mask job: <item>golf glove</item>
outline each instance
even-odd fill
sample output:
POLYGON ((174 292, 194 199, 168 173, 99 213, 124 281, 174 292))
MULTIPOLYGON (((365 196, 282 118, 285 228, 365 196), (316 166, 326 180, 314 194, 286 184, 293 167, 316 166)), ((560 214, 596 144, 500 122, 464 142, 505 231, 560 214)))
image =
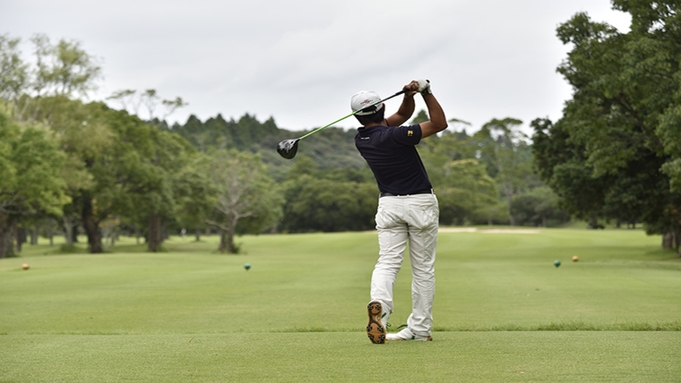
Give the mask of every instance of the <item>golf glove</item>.
POLYGON ((418 91, 423 95, 428 94, 432 94, 432 93, 429 80, 423 79, 418 81, 419 86, 418 91))

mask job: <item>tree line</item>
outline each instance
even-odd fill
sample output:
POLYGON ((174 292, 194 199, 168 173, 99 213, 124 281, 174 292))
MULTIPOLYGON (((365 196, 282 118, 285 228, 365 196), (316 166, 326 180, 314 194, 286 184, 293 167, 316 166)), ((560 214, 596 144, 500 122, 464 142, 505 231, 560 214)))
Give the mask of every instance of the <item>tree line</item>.
MULTIPOLYGON (((259 152, 222 147, 197 148, 179 134, 121 110, 113 109, 101 102, 85 102, 60 96, 45 96, 32 104, 40 109, 34 122, 18 120, 9 110, 8 102, 0 112, 0 164, 0 241, 3 257, 19 251, 25 231, 63 231, 68 246, 73 244, 80 230, 87 235, 89 252, 96 253, 108 250, 122 233, 145 239, 150 251, 159 251, 167 233, 187 229, 199 238, 207 228, 221 234, 220 251, 239 252, 234 236, 246 233, 372 230, 378 191, 368 167, 324 167, 310 156, 302 153, 277 176, 266 164, 259 152)), ((500 162, 495 153, 515 150, 493 147, 477 152, 470 149, 486 139, 460 133, 443 135, 422 150, 441 200, 443 224, 505 223, 515 212, 506 208, 498 198, 497 181, 489 175, 485 165, 475 157, 483 152, 500 162)), ((532 177, 529 167, 529 146, 525 146, 525 166, 511 171, 510 165, 494 171, 507 178, 517 177, 519 184, 532 177)), ((567 215, 560 216, 544 211, 540 223, 546 225, 549 218, 568 219, 567 215)), ((536 224, 533 212, 515 222, 536 224)), ((314 140, 310 140, 310 155, 316 153, 314 140)), ((348 134, 332 128, 330 136, 348 134)))
MULTIPOLYGON (((372 174, 354 147, 354 132, 332 127, 304 141, 297 157, 291 161, 280 158, 274 149, 279 141, 302 134, 278 128, 272 117, 262 122, 247 113, 237 120, 216 116, 203 122, 191 115, 185 124, 168 125, 165 118, 176 109, 188 105, 180 98, 164 100, 153 90, 116 92, 105 102, 84 102, 100 77, 101 67, 77 42, 61 41, 53 45, 45 35, 32 37, 37 65, 22 61, 19 39, 0 35, 0 257, 16 254, 28 236, 61 232, 70 246, 81 232, 87 235, 89 252, 107 251, 119 235, 132 235, 146 242, 150 251, 159 251, 168 233, 189 230, 198 238, 208 230, 221 234, 220 250, 233 253, 240 251, 234 237, 246 233, 372 230, 378 192, 372 174)), ((615 8, 632 14, 632 30, 624 34, 605 24, 593 22, 582 12, 557 28, 557 35, 573 48, 558 69, 575 90, 560 120, 537 119, 531 122, 535 134, 529 138, 521 132, 522 121, 512 118, 493 119, 475 130, 465 121, 453 119, 449 130, 420 144, 418 148, 439 197, 442 225, 507 224, 521 226, 557 226, 577 216, 595 229, 607 222, 634 227, 641 223, 650 234, 662 234, 664 247, 678 249, 681 240, 680 153, 678 54, 681 48, 677 5, 672 2, 621 1, 612 1, 615 8)), ((417 123, 429 117, 421 110, 412 122, 417 123)))

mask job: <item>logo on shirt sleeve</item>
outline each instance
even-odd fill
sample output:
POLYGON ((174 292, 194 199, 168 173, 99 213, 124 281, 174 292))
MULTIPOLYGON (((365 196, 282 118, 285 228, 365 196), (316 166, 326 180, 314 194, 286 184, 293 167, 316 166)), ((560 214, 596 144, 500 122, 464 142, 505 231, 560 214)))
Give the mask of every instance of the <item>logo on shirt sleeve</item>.
POLYGON ((407 136, 409 137, 413 136, 413 132, 414 134, 413 130, 407 130, 407 136))

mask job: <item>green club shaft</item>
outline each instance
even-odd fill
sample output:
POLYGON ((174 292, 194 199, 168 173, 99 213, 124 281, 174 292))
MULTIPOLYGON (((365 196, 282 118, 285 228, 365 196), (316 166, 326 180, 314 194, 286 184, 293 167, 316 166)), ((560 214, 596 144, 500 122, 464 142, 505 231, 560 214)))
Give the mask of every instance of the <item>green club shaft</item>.
POLYGON ((362 110, 376 105, 382 103, 399 95, 404 94, 407 90, 402 90, 386 98, 376 102, 364 108, 357 111, 351 113, 332 122, 326 125, 319 128, 315 129, 297 139, 299 140, 303 139, 309 136, 329 127, 343 120, 355 115, 362 110))

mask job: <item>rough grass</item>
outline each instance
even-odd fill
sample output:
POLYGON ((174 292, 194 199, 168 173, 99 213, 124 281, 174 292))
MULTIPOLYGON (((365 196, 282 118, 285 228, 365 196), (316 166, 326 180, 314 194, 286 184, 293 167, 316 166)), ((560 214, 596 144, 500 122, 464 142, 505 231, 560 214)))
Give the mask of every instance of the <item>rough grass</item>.
MULTIPOLYGON (((385 381, 406 382, 679 382, 681 366, 676 359, 681 341, 681 308, 678 297, 681 290, 681 262, 673 253, 659 250, 659 237, 648 237, 638 230, 540 230, 537 234, 475 231, 442 233, 439 240, 434 342, 423 343, 399 342, 378 346, 370 344, 364 334, 368 285, 377 250, 375 233, 355 233, 255 236, 239 238, 245 254, 235 256, 216 253, 217 240, 172 237, 163 253, 145 253, 144 246, 124 237, 109 254, 60 253, 59 246, 26 246, 20 258, 0 259, 0 382, 224 382, 228 381, 319 382, 385 381), (562 266, 554 268, 553 260, 562 260, 562 266), (22 262, 32 265, 27 271, 21 269, 22 262), (580 262, 569 261, 576 254, 580 262)), ((391 319, 394 329, 407 319, 410 303, 410 273, 407 260, 396 284, 396 311, 391 319)))

